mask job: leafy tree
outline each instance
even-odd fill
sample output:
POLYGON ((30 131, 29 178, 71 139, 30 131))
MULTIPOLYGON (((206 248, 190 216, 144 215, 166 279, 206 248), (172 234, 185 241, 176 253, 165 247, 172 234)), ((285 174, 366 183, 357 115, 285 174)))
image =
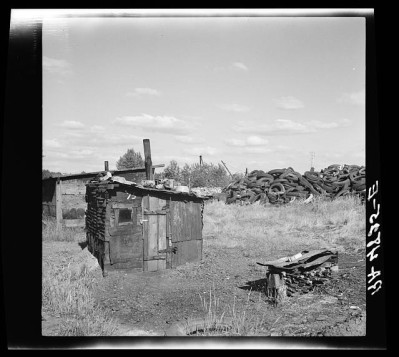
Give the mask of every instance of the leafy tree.
POLYGON ((128 149, 126 153, 122 156, 119 159, 116 164, 117 169, 120 170, 129 169, 139 167, 143 167, 144 165, 144 160, 143 160, 140 152, 135 153, 134 149, 128 149))
POLYGON ((60 172, 52 172, 46 169, 42 169, 42 179, 44 179, 57 176, 62 176, 64 175, 60 172))
POLYGON ((50 171, 45 169, 46 170, 42 170, 42 179, 48 178, 51 177, 51 173, 50 171))
POLYGON ((184 185, 188 185, 192 187, 225 187, 229 183, 231 178, 227 173, 224 167, 220 164, 217 165, 204 163, 201 165, 197 163, 190 165, 186 163, 181 169, 176 161, 172 160, 169 165, 165 168, 163 173, 165 178, 170 178, 180 182, 184 185))
POLYGON ((191 172, 192 170, 190 166, 186 163, 183 167, 181 171, 181 179, 182 183, 188 186, 192 186, 191 183, 191 172))
POLYGON ((174 179, 178 181, 181 181, 181 170, 178 164, 175 160, 171 160, 169 164, 164 170, 164 177, 170 179, 174 179))

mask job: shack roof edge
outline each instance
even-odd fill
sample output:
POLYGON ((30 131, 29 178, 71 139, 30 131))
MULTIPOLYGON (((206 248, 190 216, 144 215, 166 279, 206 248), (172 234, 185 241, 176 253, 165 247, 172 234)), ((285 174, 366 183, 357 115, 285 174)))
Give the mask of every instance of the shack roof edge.
POLYGON ((178 192, 170 190, 145 187, 141 185, 135 184, 127 184, 116 181, 112 181, 95 182, 87 183, 86 186, 95 185, 117 185, 123 188, 142 191, 149 193, 156 193, 169 195, 177 197, 186 198, 191 198, 204 201, 208 199, 206 197, 198 196, 196 193, 178 192))
MULTIPOLYGON (((88 178, 93 177, 99 174, 100 173, 105 172, 105 170, 100 170, 102 171, 91 172, 78 174, 62 175, 57 175, 46 178, 43 178, 42 181, 46 180, 55 179, 65 180, 77 178, 82 178, 86 177, 88 178)), ((143 166, 144 167, 139 167, 131 169, 119 170, 110 170, 108 171, 112 174, 124 173, 141 172, 145 172, 145 167, 143 166)), ((163 167, 166 165, 164 164, 159 164, 157 165, 152 165, 152 168, 158 168, 163 167)))

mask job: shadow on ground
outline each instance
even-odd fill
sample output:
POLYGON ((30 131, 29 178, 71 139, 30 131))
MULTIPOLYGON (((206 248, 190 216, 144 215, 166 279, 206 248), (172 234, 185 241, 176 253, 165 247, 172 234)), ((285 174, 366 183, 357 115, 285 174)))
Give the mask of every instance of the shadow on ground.
POLYGON ((88 244, 87 241, 82 241, 84 242, 78 242, 78 243, 82 250, 86 248, 88 244))
POLYGON ((267 284, 267 280, 266 278, 262 278, 254 281, 249 281, 245 283, 246 285, 239 287, 240 289, 247 290, 255 291, 260 292, 265 292, 265 291, 267 284))

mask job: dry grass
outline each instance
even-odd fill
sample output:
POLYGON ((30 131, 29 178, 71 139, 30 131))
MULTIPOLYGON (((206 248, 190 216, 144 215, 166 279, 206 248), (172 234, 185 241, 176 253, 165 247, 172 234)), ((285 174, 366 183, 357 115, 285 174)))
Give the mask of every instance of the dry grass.
POLYGON ((42 286, 42 312, 47 315, 58 317, 60 321, 59 328, 56 334, 60 336, 111 336, 117 334, 117 327, 113 320, 106 315, 96 304, 93 294, 93 288, 101 274, 101 270, 96 261, 86 249, 82 250, 78 244, 82 239, 81 232, 69 230, 57 230, 54 225, 48 225, 43 231, 43 263, 42 286))
POLYGON ((205 314, 204 323, 194 335, 201 336, 255 336, 260 334, 261 327, 264 323, 265 312, 262 316, 252 314, 254 313, 248 310, 250 303, 251 290, 248 294, 246 304, 242 308, 238 309, 236 303, 236 297, 234 296, 232 304, 224 307, 221 307, 219 298, 215 294, 215 289, 210 289, 209 295, 209 299, 200 295, 201 305, 205 314))
POLYGON ((50 241, 74 242, 76 238, 76 234, 77 230, 73 228, 67 228, 65 227, 57 229, 56 222, 51 219, 42 219, 45 224, 42 230, 42 240, 47 242, 50 241))
POLYGON ((245 251, 257 252, 263 255, 267 252, 272 255, 283 251, 300 251, 306 248, 334 248, 339 251, 363 247, 365 232, 365 207, 357 197, 341 197, 333 201, 318 197, 308 204, 298 201, 279 206, 271 205, 226 205, 221 202, 210 202, 206 204, 204 212, 204 226, 203 230, 204 244, 207 248, 241 248, 245 251))

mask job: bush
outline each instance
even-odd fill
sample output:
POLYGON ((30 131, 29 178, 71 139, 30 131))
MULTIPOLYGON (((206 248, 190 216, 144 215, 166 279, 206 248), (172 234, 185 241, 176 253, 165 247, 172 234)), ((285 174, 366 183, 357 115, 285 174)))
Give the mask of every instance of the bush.
POLYGON ((176 161, 172 160, 168 166, 164 169, 164 177, 174 179, 185 185, 193 187, 225 187, 230 181, 226 171, 221 164, 215 165, 213 163, 209 164, 205 163, 201 165, 197 163, 191 165, 185 164, 181 170, 176 161))

